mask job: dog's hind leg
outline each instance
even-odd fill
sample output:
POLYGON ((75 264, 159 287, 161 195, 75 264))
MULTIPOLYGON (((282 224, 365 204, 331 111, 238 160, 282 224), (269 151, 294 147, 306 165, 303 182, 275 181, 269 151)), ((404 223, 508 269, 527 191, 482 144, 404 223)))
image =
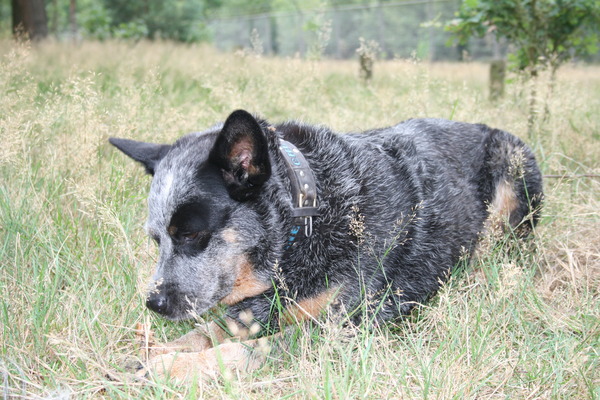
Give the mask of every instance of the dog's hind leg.
POLYGON ((491 130, 487 145, 487 151, 484 169, 487 173, 483 175, 484 181, 481 185, 484 198, 489 203, 489 219, 487 227, 492 229, 508 227, 515 230, 519 236, 526 236, 531 230, 537 221, 543 196, 541 173, 531 150, 518 138, 506 132, 498 130, 491 130))

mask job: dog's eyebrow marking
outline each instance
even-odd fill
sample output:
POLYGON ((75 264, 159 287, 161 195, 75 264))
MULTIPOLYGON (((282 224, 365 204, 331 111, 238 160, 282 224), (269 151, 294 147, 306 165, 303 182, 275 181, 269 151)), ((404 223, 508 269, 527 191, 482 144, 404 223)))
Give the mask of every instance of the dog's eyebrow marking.
POLYGON ((178 229, 176 226, 172 225, 170 225, 167 230, 170 236, 171 234, 171 236, 175 235, 178 229))
POLYGON ((235 230, 231 228, 226 228, 228 229, 223 230, 222 235, 224 241, 230 244, 233 244, 237 242, 238 235, 236 230, 235 232, 235 230))

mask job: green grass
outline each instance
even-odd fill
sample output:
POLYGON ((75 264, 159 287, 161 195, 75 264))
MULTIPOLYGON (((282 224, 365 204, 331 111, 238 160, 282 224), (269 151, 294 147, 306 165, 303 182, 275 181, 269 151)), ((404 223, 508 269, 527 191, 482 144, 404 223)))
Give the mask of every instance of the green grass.
MULTIPOLYGON (((509 256, 501 243, 484 245, 478 259, 455 275, 436 297, 404 320, 375 330, 341 327, 325 318, 318 327, 303 327, 291 331, 292 350, 255 373, 183 387, 167 382, 142 383, 107 379, 106 374, 118 375, 126 360, 136 356, 133 330, 137 322, 151 323, 159 339, 172 339, 192 328, 192 323, 172 324, 155 317, 143 307, 145 286, 156 259, 156 249, 144 236, 145 200, 150 178, 106 143, 110 135, 167 143, 189 131, 200 130, 224 119, 231 110, 242 107, 276 121, 288 118, 326 124, 341 132, 390 125, 411 117, 438 117, 485 123, 508 130, 531 142, 545 175, 600 174, 600 67, 568 66, 560 71, 556 94, 549 102, 550 118, 538 124, 534 141, 524 137, 527 127, 527 88, 516 80, 507 89, 506 98, 492 105, 486 97, 487 66, 479 64, 430 64, 399 60, 376 63, 373 83, 364 87, 358 78, 358 63, 259 58, 241 54, 220 54, 209 48, 168 44, 84 43, 76 46, 49 43, 28 49, 4 40, 0 50, 0 396, 24 398, 55 397, 69 392, 72 397, 195 398, 408 398, 445 399, 546 398, 600 398, 600 211, 600 178, 568 178, 546 180, 546 203, 535 239, 514 248, 509 256)), ((548 78, 543 77, 540 85, 542 105, 548 78)))

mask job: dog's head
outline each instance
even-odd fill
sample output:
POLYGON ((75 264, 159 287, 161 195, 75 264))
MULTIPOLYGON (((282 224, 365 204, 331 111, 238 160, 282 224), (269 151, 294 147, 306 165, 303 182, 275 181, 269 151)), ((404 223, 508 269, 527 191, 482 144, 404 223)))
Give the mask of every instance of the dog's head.
POLYGON ((146 231, 159 246, 159 259, 147 299, 147 307, 170 319, 182 319, 201 314, 218 303, 234 304, 247 297, 256 296, 270 287, 269 277, 257 276, 249 253, 255 251, 263 233, 260 218, 250 205, 271 175, 267 138, 257 120, 245 111, 239 110, 232 113, 223 125, 202 133, 187 135, 172 145, 152 144, 111 137, 110 142, 128 156, 141 163, 153 177, 148 201, 149 211, 146 231))

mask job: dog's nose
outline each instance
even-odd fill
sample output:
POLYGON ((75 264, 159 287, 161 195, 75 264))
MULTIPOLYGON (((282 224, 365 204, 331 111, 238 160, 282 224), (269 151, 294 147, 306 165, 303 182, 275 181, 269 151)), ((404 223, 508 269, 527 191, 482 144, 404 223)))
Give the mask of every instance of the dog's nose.
POLYGON ((149 295, 146 301, 146 306, 153 311, 163 315, 167 313, 168 305, 168 300, 165 291, 160 291, 158 292, 154 292, 149 295))

